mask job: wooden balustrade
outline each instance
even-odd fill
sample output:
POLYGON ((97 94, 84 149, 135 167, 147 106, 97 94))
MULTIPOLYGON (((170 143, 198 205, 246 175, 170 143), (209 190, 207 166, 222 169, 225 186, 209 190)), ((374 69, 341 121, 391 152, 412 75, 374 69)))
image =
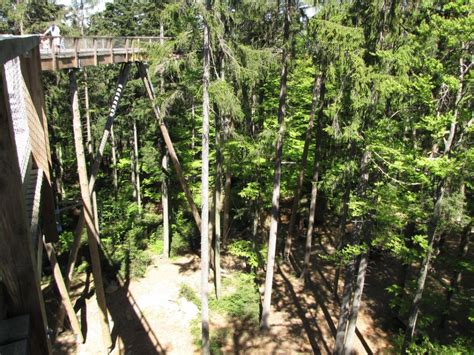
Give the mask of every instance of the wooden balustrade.
POLYGON ((141 61, 146 59, 146 48, 155 43, 159 45, 162 39, 170 39, 167 37, 152 37, 148 36, 132 37, 113 37, 105 36, 83 37, 61 37, 41 36, 41 56, 42 70, 56 70, 85 67, 86 66, 96 66, 102 64, 120 63, 134 61, 141 61))

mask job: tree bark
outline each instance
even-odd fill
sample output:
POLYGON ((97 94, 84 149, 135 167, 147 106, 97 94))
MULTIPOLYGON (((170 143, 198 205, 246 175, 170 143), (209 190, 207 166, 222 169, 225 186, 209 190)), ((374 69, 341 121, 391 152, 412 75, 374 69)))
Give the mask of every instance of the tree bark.
POLYGON ((117 198, 118 188, 118 176, 117 161, 116 144, 113 126, 112 126, 110 130, 111 144, 112 161, 113 167, 112 166, 113 176, 113 186, 115 197, 116 198, 117 198))
MULTIPOLYGON (((291 251, 292 241, 294 238, 294 233, 297 215, 300 204, 300 198, 307 162, 308 152, 314 125, 314 118, 320 94, 321 86, 321 75, 317 74, 314 80, 312 96, 312 103, 309 117, 309 121, 306 133, 302 157, 300 169, 297 179, 293 200, 292 210, 285 243, 284 256, 285 260, 288 261, 291 251)), ((311 217, 311 207, 310 209, 310 219, 311 217)), ((314 216, 312 218, 314 222, 314 216)))
MULTIPOLYGON (((352 316, 350 311, 355 309, 351 304, 352 294, 354 289, 354 285, 356 269, 356 259, 354 256, 349 262, 346 268, 345 275, 345 281, 340 313, 337 329, 334 354, 345 354, 346 341, 346 337, 348 333, 348 328, 349 322, 352 316)), ((362 156, 360 167, 361 177, 357 193, 358 197, 364 197, 367 188, 369 175, 368 174, 368 164, 370 155, 368 151, 365 151, 362 156)), ((361 238, 365 223, 364 216, 360 216, 353 221, 353 231, 349 242, 354 245, 360 244, 361 238)), ((359 270, 364 267, 364 261, 361 257, 359 264, 359 270)), ((360 296, 362 295, 363 283, 358 285, 360 288, 360 296)), ((365 270, 363 275, 365 278, 365 270)), ((358 277, 357 281, 361 281, 358 277)), ((358 307, 354 310, 358 311, 358 307)))
MULTIPOLYGON (((209 258, 208 247, 209 202, 209 113, 210 109, 209 96, 210 68, 210 39, 209 28, 206 18, 204 22, 203 39, 203 112, 202 135, 202 195, 201 228, 201 317, 202 339, 202 354, 206 355, 210 354, 209 333, 208 287, 209 258)), ((211 5, 210 0, 206 0, 206 11, 205 18, 210 15, 211 5)))
POLYGON ((168 161, 168 152, 164 152, 162 160, 162 168, 164 175, 162 183, 162 207, 163 213, 162 211, 163 223, 163 254, 165 258, 168 258, 170 254, 170 239, 169 216, 169 210, 168 187, 168 168, 169 170, 168 161))
MULTIPOLYGON (((304 281, 311 267, 311 253, 312 239, 314 230, 317 198, 320 167, 320 162, 322 157, 321 150, 322 129, 323 109, 322 105, 318 115, 316 136, 315 151, 313 166, 312 184, 310 206, 308 218, 308 225, 305 246, 304 264, 300 278, 304 281)), ((316 109, 315 96, 316 95, 315 91, 320 94, 320 99, 324 100, 325 88, 324 83, 321 82, 321 77, 318 77, 315 81, 315 87, 313 90, 313 102, 312 115, 314 118, 314 110, 316 109)))
MULTIPOLYGON (((340 238, 337 247, 337 251, 343 250, 342 249, 346 243, 345 239, 346 235, 346 225, 348 214, 348 210, 350 194, 350 183, 346 181, 345 188, 343 199, 343 204, 340 223, 339 230, 340 238)), ((334 282, 334 294, 337 299, 338 296, 338 289, 340 274, 342 268, 342 264, 337 265, 335 277, 334 282)))
POLYGON ((138 210, 141 215, 142 209, 142 204, 140 179, 139 164, 139 158, 138 141, 137 126, 135 118, 133 121, 133 159, 133 167, 135 174, 135 181, 136 201, 138 206, 138 210))
POLYGON ((359 265, 354 293, 351 310, 350 316, 348 321, 347 332, 344 344, 344 353, 349 355, 353 353, 353 340, 355 333, 356 326, 358 314, 362 297, 365 279, 368 263, 368 253, 363 253, 360 258, 359 265))
POLYGON ((435 212, 431 222, 428 237, 429 242, 427 252, 421 264, 420 272, 416 284, 415 296, 409 311, 409 316, 406 330, 401 352, 402 354, 406 354, 407 349, 413 338, 419 311, 419 306, 423 293, 426 280, 435 242, 438 236, 438 230, 439 215, 438 215, 443 196, 443 191, 441 191, 435 205, 435 212))
POLYGON ((73 119, 74 137, 81 194, 86 225, 88 233, 88 241, 91 258, 94 281, 96 292, 96 296, 99 307, 100 321, 102 332, 102 338, 105 351, 112 346, 108 321, 107 309, 104 289, 103 285, 99 251, 99 245, 100 241, 99 236, 94 224, 92 214, 92 207, 91 196, 88 181, 83 143, 82 140, 82 130, 80 118, 76 78, 73 70, 69 72, 70 81, 71 103, 73 119))
POLYGON ((275 170, 273 184, 271 220, 269 235, 267 261, 263 304, 261 321, 260 325, 263 330, 269 330, 270 326, 269 322, 269 318, 271 310, 271 299, 273 279, 275 259, 277 234, 278 228, 280 191, 281 169, 283 142, 285 127, 285 123, 287 82, 289 62, 289 52, 288 48, 290 33, 289 25, 290 21, 289 17, 290 15, 289 5, 291 0, 286 0, 284 35, 285 46, 283 50, 282 59, 283 64, 281 73, 278 117, 279 129, 276 140, 276 149, 275 170))

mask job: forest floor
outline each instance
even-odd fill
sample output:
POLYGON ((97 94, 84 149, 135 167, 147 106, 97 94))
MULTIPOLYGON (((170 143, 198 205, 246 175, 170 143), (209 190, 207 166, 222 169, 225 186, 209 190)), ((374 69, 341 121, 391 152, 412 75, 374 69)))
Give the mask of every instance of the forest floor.
MULTIPOLYGON (((109 280, 106 285, 106 293, 113 339, 115 346, 112 354, 188 354, 199 353, 197 339, 199 332, 199 310, 195 303, 183 297, 181 290, 183 285, 194 290, 195 295, 199 295, 200 284, 199 259, 196 255, 187 255, 167 260, 154 256, 145 276, 120 287, 118 283, 109 280)), ((298 266, 295 259, 302 260, 296 254, 291 267, 284 264, 276 268, 273 297, 273 311, 270 318, 271 330, 268 334, 261 334, 256 321, 245 318, 231 317, 213 312, 211 306, 211 338, 222 353, 282 354, 313 353, 330 354, 333 347, 339 304, 333 292, 334 267, 321 260, 314 260, 314 269, 306 286, 296 277, 298 266)), ((366 290, 357 324, 356 352, 360 354, 390 352, 393 333, 384 321, 388 316, 388 306, 379 300, 385 287, 383 283, 386 268, 369 268, 366 290)), ((84 344, 76 344, 71 331, 64 331, 55 341, 55 354, 100 354, 102 345, 98 309, 88 276, 83 274, 75 285, 76 299, 76 309, 80 308, 79 314, 86 339, 84 344)), ((242 263, 231 257, 223 257, 224 280, 242 271, 242 263)), ((321 231, 320 243, 315 246, 314 257, 323 252, 330 252, 331 245, 321 231)), ((213 286, 210 282, 209 289, 213 293, 213 286)), ((343 281, 338 285, 341 290, 343 281)))

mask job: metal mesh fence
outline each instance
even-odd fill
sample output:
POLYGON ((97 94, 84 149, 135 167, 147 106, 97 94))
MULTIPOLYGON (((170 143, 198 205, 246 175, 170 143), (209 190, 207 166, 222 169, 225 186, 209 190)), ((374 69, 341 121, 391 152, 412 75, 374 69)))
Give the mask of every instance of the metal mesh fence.
POLYGON ((29 134, 28 119, 27 115, 25 95, 24 91, 25 87, 21 71, 20 63, 20 59, 17 57, 5 63, 4 66, 9 105, 11 112, 18 158, 21 173, 22 181, 24 181, 27 170, 31 149, 29 134))

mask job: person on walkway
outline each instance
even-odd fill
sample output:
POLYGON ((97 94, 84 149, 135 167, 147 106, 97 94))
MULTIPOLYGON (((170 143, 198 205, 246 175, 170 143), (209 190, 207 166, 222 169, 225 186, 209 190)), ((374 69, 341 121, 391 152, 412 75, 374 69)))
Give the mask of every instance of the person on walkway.
POLYGON ((60 32, 60 28, 54 23, 52 23, 49 27, 43 34, 43 36, 49 35, 53 37, 52 43, 53 45, 52 51, 53 49, 55 53, 59 52, 61 44, 60 32))

